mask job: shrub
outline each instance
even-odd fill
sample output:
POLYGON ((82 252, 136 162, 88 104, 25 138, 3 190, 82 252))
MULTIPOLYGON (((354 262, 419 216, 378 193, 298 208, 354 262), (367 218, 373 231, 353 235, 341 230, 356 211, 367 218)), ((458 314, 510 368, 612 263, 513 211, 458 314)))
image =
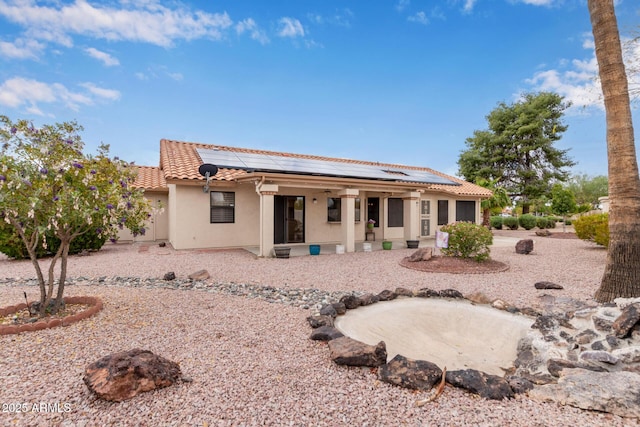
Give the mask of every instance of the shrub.
POLYGON ((533 229, 536 225, 536 217, 530 214, 523 214, 518 218, 518 222, 521 227, 527 230, 529 230, 533 229))
POLYGON ((503 225, 511 230, 517 230, 519 226, 518 218, 509 216, 510 217, 504 217, 503 220, 503 225))
POLYGON ((550 228, 548 226, 549 221, 548 221, 547 217, 537 217, 536 222, 536 224, 537 228, 542 229, 550 228))
MULTIPOLYGON (((0 252, 14 259, 25 259, 29 258, 28 252, 23 242, 14 228, 3 221, 0 221, 0 252)), ((84 250, 98 250, 103 246, 106 241, 106 235, 100 236, 95 228, 75 238, 71 243, 69 250, 69 254, 77 254, 84 250)), ((43 245, 39 245, 36 249, 36 254, 37 258, 45 257, 54 254, 58 249, 60 244, 60 240, 52 234, 49 233, 45 235, 46 244, 46 249, 43 245)))
POLYGON ((490 254, 489 246, 493 243, 493 236, 491 231, 484 226, 468 222, 456 222, 458 223, 449 224, 442 227, 441 231, 449 233, 448 248, 442 248, 442 252, 448 256, 453 256, 465 258, 472 258, 479 262, 488 259, 490 254))
POLYGON ((496 230, 501 230, 503 225, 503 219, 502 217, 498 215, 499 216, 491 216, 490 219, 490 224, 491 228, 498 229, 496 230))
POLYGON ((568 218, 567 218, 564 222, 566 226, 572 225, 572 220, 568 218))
POLYGON ((609 239, 608 214, 606 212, 602 214, 596 214, 583 216, 575 220, 573 223, 576 234, 580 239, 594 242, 599 245, 608 247, 609 239))

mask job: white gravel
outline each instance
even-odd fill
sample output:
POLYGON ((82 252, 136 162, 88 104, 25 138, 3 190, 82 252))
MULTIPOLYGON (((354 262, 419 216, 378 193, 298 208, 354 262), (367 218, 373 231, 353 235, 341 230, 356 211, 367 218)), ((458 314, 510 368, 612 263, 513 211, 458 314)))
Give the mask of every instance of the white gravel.
MULTIPOLYGON (((515 255, 513 247, 494 247, 491 258, 510 264, 507 272, 483 275, 460 275, 423 273, 398 266, 398 260, 414 251, 406 249, 355 254, 308 256, 285 259, 258 259, 244 251, 175 251, 155 245, 141 251, 142 244, 107 245, 100 253, 70 259, 68 276, 93 278, 95 286, 69 285, 65 295, 95 295, 101 297, 106 308, 96 316, 68 327, 0 337, 0 425, 35 426, 224 426, 228 425, 413 426, 605 426, 637 425, 634 420, 552 404, 537 403, 522 395, 510 401, 487 401, 449 386, 438 400, 420 408, 413 404, 426 396, 420 393, 380 383, 369 369, 340 367, 330 361, 326 344, 309 340, 308 310, 262 300, 195 290, 153 289, 98 285, 98 276, 158 278, 173 270, 180 279, 199 269, 207 269, 212 276, 209 282, 230 282, 268 285, 280 288, 314 288, 330 291, 366 291, 375 293, 396 287, 441 289, 454 288, 465 294, 481 292, 492 298, 500 298, 517 306, 536 306, 538 297, 545 293, 587 300, 595 293, 603 271, 606 252, 585 241, 535 238, 535 251, 529 255, 515 255), (150 392, 121 403, 106 403, 91 395, 81 380, 85 367, 104 355, 137 347, 147 349, 179 363, 184 374, 194 381, 150 392), (545 279, 565 286, 563 291, 538 291, 532 284, 545 279), (34 412, 32 408, 41 404, 58 404, 68 412, 34 412), (28 413, 10 412, 16 403, 28 405, 28 413)), ((0 278, 32 278, 36 276, 30 262, 0 259, 0 278)), ((35 286, 0 285, 0 307, 22 302, 24 289, 34 298, 38 295, 35 286)), ((529 237, 532 232, 499 232, 510 236, 529 237)))

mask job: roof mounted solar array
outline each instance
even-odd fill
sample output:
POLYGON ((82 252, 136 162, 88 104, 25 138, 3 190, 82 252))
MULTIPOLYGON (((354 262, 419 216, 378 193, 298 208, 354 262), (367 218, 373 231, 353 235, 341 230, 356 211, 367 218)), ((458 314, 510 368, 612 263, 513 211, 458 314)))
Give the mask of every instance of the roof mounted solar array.
POLYGON ((368 179, 407 182, 417 182, 431 184, 461 185, 453 181, 425 171, 420 171, 398 167, 391 169, 387 166, 380 166, 324 160, 309 159, 272 155, 240 152, 221 150, 197 148, 197 152, 204 163, 210 163, 225 168, 242 169, 253 172, 269 172, 310 175, 368 179))

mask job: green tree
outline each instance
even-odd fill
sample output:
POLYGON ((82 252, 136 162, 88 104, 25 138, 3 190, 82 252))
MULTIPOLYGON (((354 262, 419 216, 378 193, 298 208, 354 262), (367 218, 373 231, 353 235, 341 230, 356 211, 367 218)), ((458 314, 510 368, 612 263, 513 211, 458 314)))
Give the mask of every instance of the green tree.
POLYGON ((55 286, 55 266, 60 260, 60 270, 53 312, 57 311, 62 300, 67 272, 67 259, 71 242, 78 237, 97 227, 99 233, 114 238, 119 228, 126 227, 135 233, 144 233, 144 223, 149 214, 149 206, 141 191, 130 187, 136 174, 124 161, 109 157, 108 146, 101 146, 96 156, 84 155, 82 151, 84 145, 79 133, 83 129, 75 122, 68 122, 36 128, 27 120, 20 120, 14 123, 7 116, 0 116, 0 139, 2 146, 0 153, 0 218, 15 229, 24 243, 36 272, 40 289, 40 316, 44 314, 52 299, 55 286), (50 262, 46 279, 36 256, 37 249, 46 245, 46 233, 53 233, 61 242, 50 262))
POLYGON ((485 179, 480 178, 476 183, 476 184, 489 189, 493 192, 492 197, 482 200, 481 205, 483 212, 483 221, 482 225, 489 228, 491 227, 490 221, 491 211, 497 208, 503 208, 512 204, 512 202, 504 188, 496 187, 494 183, 485 179))
POLYGON ((575 194, 576 203, 580 205, 590 205, 592 210, 599 205, 599 198, 608 195, 608 180, 607 176, 600 175, 598 176, 590 176, 586 174, 577 174, 572 176, 567 183, 567 188, 575 194))
POLYGON ((574 213, 577 207, 574 194, 570 190, 563 188, 562 184, 555 184, 552 189, 552 197, 551 208, 553 213, 563 217, 563 232, 566 232, 566 218, 567 214, 574 213))
POLYGON ((613 0, 588 0, 588 4, 603 95, 606 115, 609 191, 610 207, 608 219, 609 227, 609 243, 605 268, 600 286, 595 295, 595 299, 600 302, 607 302, 619 297, 640 297, 640 180, 636 155, 629 91, 613 0))
POLYGON ((534 200, 550 192, 551 183, 559 181, 564 182, 568 177, 568 172, 564 168, 573 166, 575 163, 568 158, 568 150, 561 150, 554 147, 554 143, 560 140, 562 133, 568 129, 562 122, 563 113, 569 106, 559 94, 546 92, 524 94, 521 100, 509 105, 501 102, 487 117, 489 130, 475 131, 473 136, 466 140, 467 149, 461 153, 458 161, 459 175, 472 182, 482 178, 495 182, 497 187, 505 188, 511 197, 521 199, 523 203, 523 213, 529 213, 529 204, 534 200))

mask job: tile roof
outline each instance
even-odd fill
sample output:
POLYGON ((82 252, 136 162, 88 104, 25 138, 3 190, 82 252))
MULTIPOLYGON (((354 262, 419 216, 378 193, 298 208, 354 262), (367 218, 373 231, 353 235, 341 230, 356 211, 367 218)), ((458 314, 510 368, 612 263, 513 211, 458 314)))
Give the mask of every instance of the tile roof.
POLYGON ((164 175, 159 167, 141 166, 136 166, 137 174, 136 179, 133 185, 134 187, 143 188, 147 190, 163 191, 167 191, 166 181, 164 175))
MULTIPOLYGON (((441 191, 452 194, 485 197, 491 196, 491 192, 487 189, 446 174, 424 167, 411 166, 371 162, 337 158, 251 149, 215 145, 211 144, 192 143, 164 139, 160 140, 160 169, 166 181, 175 180, 181 181, 204 180, 198 171, 198 167, 203 163, 196 150, 197 148, 268 155, 285 157, 328 161, 367 165, 373 165, 388 168, 401 168, 431 173, 455 182, 461 185, 431 184, 415 183, 415 187, 441 191)), ((247 171, 239 169, 220 168, 218 172, 212 179, 216 180, 231 181, 249 175, 247 171)))

